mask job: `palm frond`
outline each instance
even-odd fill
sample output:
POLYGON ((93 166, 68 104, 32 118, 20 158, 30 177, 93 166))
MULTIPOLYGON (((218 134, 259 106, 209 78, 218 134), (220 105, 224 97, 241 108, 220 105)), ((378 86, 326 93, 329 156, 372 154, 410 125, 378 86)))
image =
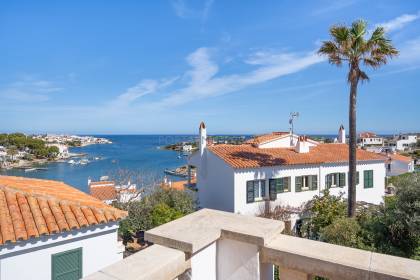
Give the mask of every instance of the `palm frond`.
POLYGON ((344 44, 348 41, 350 36, 350 32, 348 28, 345 26, 340 25, 336 25, 330 28, 330 34, 333 39, 336 43, 340 45, 344 44))

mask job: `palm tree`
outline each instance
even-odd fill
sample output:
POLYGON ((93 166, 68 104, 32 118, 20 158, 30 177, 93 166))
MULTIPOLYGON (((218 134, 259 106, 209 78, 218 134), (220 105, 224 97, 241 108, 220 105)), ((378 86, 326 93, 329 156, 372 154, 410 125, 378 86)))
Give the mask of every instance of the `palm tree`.
POLYGON ((356 106, 357 90, 359 81, 368 81, 370 77, 360 68, 362 64, 370 68, 376 69, 387 63, 388 59, 398 55, 398 51, 392 44, 390 40, 386 38, 384 27, 376 27, 369 38, 366 38, 368 32, 366 28, 367 26, 366 22, 362 20, 357 20, 349 27, 342 25, 336 25, 330 28, 331 40, 323 42, 321 47, 318 52, 320 55, 324 55, 328 57, 329 63, 338 66, 348 63, 349 69, 347 80, 350 85, 349 108, 349 174, 348 197, 348 217, 354 217, 356 204, 356 106))

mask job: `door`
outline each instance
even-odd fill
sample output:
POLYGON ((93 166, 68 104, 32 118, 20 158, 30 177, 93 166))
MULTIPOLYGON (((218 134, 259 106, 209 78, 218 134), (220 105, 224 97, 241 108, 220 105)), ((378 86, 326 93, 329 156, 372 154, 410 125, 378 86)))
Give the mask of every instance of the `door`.
POLYGON ((82 278, 82 247, 77 249, 71 250, 55 254, 52 255, 52 280, 78 280, 82 278))

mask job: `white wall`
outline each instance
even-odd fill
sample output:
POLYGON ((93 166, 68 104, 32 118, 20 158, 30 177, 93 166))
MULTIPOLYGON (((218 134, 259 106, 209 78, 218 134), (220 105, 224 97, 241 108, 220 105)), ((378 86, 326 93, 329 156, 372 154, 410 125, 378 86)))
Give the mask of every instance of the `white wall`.
POLYGON ((259 251, 258 246, 251 244, 228 239, 218 239, 218 240, 209 245, 193 255, 191 258, 191 280, 244 280, 267 279, 272 279, 272 265, 260 266, 259 251), (264 269, 265 278, 260 278, 260 273, 261 269, 264 269))
POLYGON ((251 280, 260 279, 260 267, 258 246, 251 244, 228 239, 219 239, 217 242, 217 279, 232 280, 251 280))
POLYGON ((117 232, 118 226, 114 224, 110 226, 100 226, 88 228, 90 230, 76 231, 50 236, 46 236, 26 242, 20 242, 13 245, 3 246, 0 252, 0 279, 3 280, 47 280, 51 279, 51 259, 53 254, 59 253, 82 247, 83 267, 83 277, 123 259, 122 251, 117 241, 117 232))
POLYGON ((213 243, 194 254, 191 258, 191 280, 215 280, 221 278, 217 278, 216 257, 217 259, 217 245, 215 241, 213 243))
POLYGON ((234 191, 232 186, 234 185, 234 170, 222 160, 212 153, 207 151, 207 165, 205 166, 201 165, 197 166, 197 183, 199 203, 202 208, 209 208, 232 212, 234 211, 234 191), (204 168, 208 169, 204 172, 205 176, 200 172, 200 168, 204 168))
POLYGON ((391 168, 389 170, 388 165, 387 163, 386 166, 386 175, 389 176, 395 176, 409 172, 413 172, 414 170, 414 163, 413 161, 407 162, 393 159, 390 164, 391 164, 391 168))
MULTIPOLYGON (((235 206, 234 212, 237 213, 254 215, 260 212, 264 207, 265 201, 246 203, 246 181, 251 180, 263 179, 266 180, 266 194, 269 194, 268 189, 269 181, 270 178, 291 177, 291 191, 283 193, 277 194, 277 200, 270 202, 274 205, 288 205, 294 207, 298 207, 320 193, 325 187, 325 175, 331 173, 342 172, 346 172, 346 186, 339 188, 330 188, 330 194, 337 195, 342 191, 345 197, 347 196, 348 180, 348 164, 324 164, 320 166, 309 165, 305 166, 296 166, 288 167, 284 166, 278 167, 268 167, 256 169, 237 169, 235 172, 235 206), (295 176, 302 176, 305 175, 318 175, 318 190, 310 191, 295 192, 295 176)), ((383 201, 384 190, 385 186, 385 168, 384 163, 378 163, 360 164, 356 165, 359 172, 359 185, 356 186, 356 196, 357 200, 377 204, 383 201), (365 189, 363 186, 363 170, 373 170, 374 176, 374 188, 365 189)))

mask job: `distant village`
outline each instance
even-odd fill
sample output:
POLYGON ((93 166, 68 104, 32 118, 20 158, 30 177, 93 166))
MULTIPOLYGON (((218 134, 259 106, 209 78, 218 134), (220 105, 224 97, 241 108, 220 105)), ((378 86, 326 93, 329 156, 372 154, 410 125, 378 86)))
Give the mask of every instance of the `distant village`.
POLYGON ((22 133, 14 133, 10 134, 0 134, 0 168, 6 169, 15 168, 30 168, 34 165, 44 163, 48 161, 63 160, 77 155, 69 152, 69 147, 81 147, 96 144, 108 144, 113 143, 109 140, 104 138, 89 136, 65 135, 46 134, 34 135, 26 135, 22 133))

